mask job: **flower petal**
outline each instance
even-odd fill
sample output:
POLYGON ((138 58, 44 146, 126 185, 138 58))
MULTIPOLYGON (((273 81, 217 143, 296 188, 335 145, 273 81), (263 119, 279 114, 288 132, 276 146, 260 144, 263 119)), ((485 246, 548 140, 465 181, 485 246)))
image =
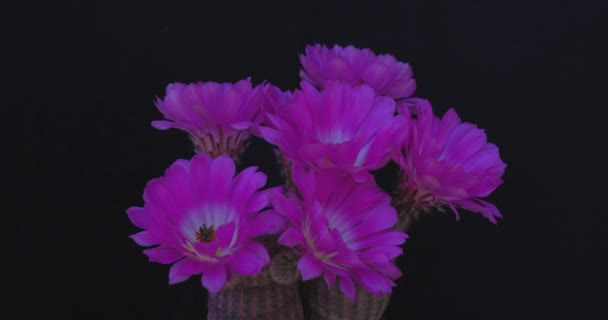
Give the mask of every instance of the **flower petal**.
POLYGON ((146 231, 141 231, 141 232, 134 234, 130 236, 138 245, 147 247, 149 246, 156 245, 160 244, 158 239, 151 234, 150 232, 146 231))
POLYGON ((202 285, 206 288, 212 293, 216 293, 220 291, 224 287, 228 277, 228 273, 225 266, 219 263, 210 265, 208 269, 203 273, 201 280, 202 285))
POLYGON ((369 292, 379 297, 382 292, 386 293, 390 293, 392 290, 393 282, 377 272, 370 269, 365 268, 361 268, 353 272, 353 276, 360 285, 369 292))
POLYGON ((339 280, 341 292, 342 291, 354 304, 355 298, 355 293, 356 295, 355 288, 354 284, 352 280, 352 279, 346 276, 340 276, 340 282, 339 280))
POLYGON ((278 240, 279 245, 280 244, 288 247, 292 247, 306 243, 306 241, 300 230, 297 229, 293 227, 289 227, 285 232, 284 231, 278 240))
POLYGON ((328 270, 325 270, 324 273, 324 279, 327 285, 331 288, 335 283, 336 278, 336 274, 328 270))
POLYGON ((261 271, 263 267, 269 263, 270 257, 265 247, 257 242, 250 241, 249 243, 243 246, 231 256, 230 260, 228 261, 231 271, 242 276, 247 276, 255 274, 261 271))
POLYGON ((174 122, 161 120, 156 120, 158 121, 152 121, 151 123, 152 127, 153 127, 160 130, 165 130, 176 127, 176 125, 174 122))
POLYGON ((127 211, 128 216, 131 222, 136 226, 143 229, 149 228, 148 227, 153 219, 148 215, 144 209, 145 208, 137 207, 130 207, 127 211))
POLYGON ((142 252, 147 255, 150 261, 165 264, 169 264, 174 262, 184 257, 182 253, 172 248, 160 246, 161 247, 147 249, 142 252))
POLYGON ((279 214, 274 210, 266 210, 259 213, 250 214, 248 217, 248 223, 249 228, 247 233, 248 237, 255 237, 262 234, 274 234, 282 231, 286 228, 287 224, 287 219, 279 214))
POLYGON ((210 264, 199 260, 195 260, 188 258, 184 259, 180 260, 173 264, 169 271, 169 284, 174 284, 182 282, 186 280, 193 275, 199 274, 203 272, 209 268, 210 264))
POLYGON ((297 266, 301 273, 302 277, 304 281, 313 279, 319 277, 323 271, 320 263, 313 255, 309 253, 302 257, 298 262, 297 266))

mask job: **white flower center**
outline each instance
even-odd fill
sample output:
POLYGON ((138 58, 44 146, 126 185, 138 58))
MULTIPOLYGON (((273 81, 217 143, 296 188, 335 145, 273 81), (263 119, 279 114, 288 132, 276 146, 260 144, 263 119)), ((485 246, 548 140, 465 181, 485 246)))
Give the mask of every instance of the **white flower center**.
POLYGON ((318 138, 320 142, 324 143, 325 144, 337 144, 349 141, 352 139, 351 135, 341 128, 338 128, 334 127, 329 131, 319 134, 318 138))

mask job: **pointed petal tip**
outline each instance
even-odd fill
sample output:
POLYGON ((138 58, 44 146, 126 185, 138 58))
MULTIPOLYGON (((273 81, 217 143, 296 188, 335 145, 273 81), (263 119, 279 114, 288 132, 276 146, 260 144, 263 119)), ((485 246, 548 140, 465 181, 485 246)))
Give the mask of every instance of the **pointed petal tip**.
POLYGON ((175 124, 173 122, 162 120, 156 120, 151 122, 151 126, 159 130, 167 130, 175 127, 175 124))
POLYGON ((320 264, 313 255, 309 253, 301 258, 300 259, 297 264, 298 271, 300 270, 302 277, 303 281, 311 280, 320 276, 323 272, 322 268, 320 264))
POLYGON ((341 278, 340 276, 340 288, 341 290, 351 301, 353 304, 355 301, 355 295, 356 291, 355 286, 353 282, 350 278, 342 276, 341 278))
POLYGON ((218 264, 208 269, 206 272, 204 272, 201 278, 201 283, 208 291, 212 293, 216 293, 220 291, 225 285, 227 281, 228 275, 225 265, 218 264))

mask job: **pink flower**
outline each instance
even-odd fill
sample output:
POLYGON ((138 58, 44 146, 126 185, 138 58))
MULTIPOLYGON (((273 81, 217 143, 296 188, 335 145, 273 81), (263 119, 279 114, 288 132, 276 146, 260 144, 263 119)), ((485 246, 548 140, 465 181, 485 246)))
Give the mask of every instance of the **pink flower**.
POLYGON ((156 98, 156 106, 167 120, 152 121, 152 125, 156 128, 162 130, 173 128, 184 130, 189 134, 197 150, 208 154, 214 157, 221 155, 229 155, 235 160, 242 150, 245 142, 250 135, 250 127, 262 123, 264 115, 262 110, 263 96, 263 85, 253 88, 249 78, 234 83, 200 82, 187 84, 179 83, 174 83, 167 85, 165 99, 156 98))
POLYGON ((502 217, 498 209, 492 204, 481 199, 495 190, 502 182, 502 178, 506 165, 500 158, 497 146, 488 142, 484 131, 473 124, 462 122, 454 110, 450 108, 442 118, 435 117, 429 100, 417 99, 408 99, 409 101, 400 105, 399 110, 409 130, 404 132, 397 143, 400 152, 396 154, 395 160, 401 166, 403 175, 401 194, 414 210, 422 211, 426 209, 448 206, 458 215, 457 207, 480 213, 494 223, 496 223, 496 217, 502 217))
POLYGON ((278 213, 286 216, 291 224, 279 239, 279 243, 286 246, 300 248, 302 256, 297 265, 304 281, 322 276, 329 286, 333 286, 336 276, 340 281, 340 290, 354 301, 355 289, 353 279, 372 294, 390 293, 395 284, 392 280, 402 276, 399 270, 391 260, 403 253, 401 246, 408 237, 405 233, 391 229, 398 220, 396 211, 390 204, 390 196, 378 189, 373 181, 355 182, 348 176, 338 171, 328 169, 317 172, 313 169, 307 170, 301 167, 293 167, 294 182, 302 198, 290 193, 288 197, 274 192, 270 199, 278 213))
POLYGON ((261 135, 270 143, 278 146, 281 153, 290 161, 319 168, 337 168, 354 175, 357 180, 368 178, 369 170, 379 169, 390 160, 391 136, 396 124, 394 114, 396 108, 394 100, 388 97, 376 96, 372 88, 366 85, 354 85, 335 82, 327 83, 323 90, 319 91, 303 80, 300 90, 296 90, 293 98, 287 106, 276 110, 276 114, 268 114, 271 125, 261 128, 261 135))
POLYGON ((416 84, 409 64, 397 61, 394 56, 387 54, 377 55, 369 49, 360 49, 352 46, 342 47, 335 44, 332 48, 322 45, 306 46, 305 54, 300 55, 301 68, 300 77, 320 87, 324 87, 328 81, 336 80, 353 84, 366 84, 372 87, 378 95, 386 95, 397 99, 410 97, 415 92, 416 84))
POLYGON ((247 168, 235 176, 235 163, 225 155, 214 159, 200 152, 191 161, 177 160, 166 171, 164 176, 150 181, 144 190, 144 207, 130 207, 127 212, 132 224, 144 230, 131 236, 136 243, 145 247, 154 246, 143 251, 151 261, 166 264, 173 264, 169 272, 169 282, 172 284, 184 281, 193 275, 202 274, 202 285, 213 293, 222 289, 233 273, 245 276, 257 273, 271 260, 265 246, 251 239, 261 234, 280 232, 285 226, 285 220, 272 210, 261 211, 269 205, 268 190, 258 191, 266 184, 266 176, 254 167, 247 168))

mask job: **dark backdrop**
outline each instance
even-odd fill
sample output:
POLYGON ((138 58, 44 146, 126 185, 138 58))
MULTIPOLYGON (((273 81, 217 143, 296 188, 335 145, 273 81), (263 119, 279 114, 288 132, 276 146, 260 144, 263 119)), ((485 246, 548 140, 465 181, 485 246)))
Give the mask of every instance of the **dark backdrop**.
MULTIPOLYGON (((507 167, 503 184, 489 198, 505 215, 495 226, 479 215, 465 212, 457 223, 452 215, 425 217, 415 225, 398 265, 404 270, 387 311, 387 319, 596 319, 604 299, 600 263, 606 252, 601 216, 603 163, 604 105, 605 73, 599 68, 606 34, 604 5, 580 2, 530 1, 426 1, 372 2, 366 4, 271 1, 140 1, 23 2, 9 11, 10 33, 2 51, 10 54, 6 69, 15 72, 4 98, 5 175, 3 243, 9 255, 1 259, 9 295, 2 303, 24 315, 80 319, 204 319, 206 295, 197 278, 170 287, 167 282, 168 266, 150 263, 128 236, 137 231, 124 214, 127 207, 140 204, 145 182, 160 175, 176 158, 190 158, 193 147, 182 132, 153 130, 149 122, 161 118, 152 101, 170 82, 235 81, 250 76, 255 84, 267 80, 286 90, 298 86, 298 56, 309 43, 353 45, 392 55, 411 64, 418 84, 416 96, 430 98, 439 114, 453 106, 463 119, 485 129, 490 141, 498 145, 507 167)), ((272 167, 263 162, 267 147, 249 158, 272 175, 272 167)))

